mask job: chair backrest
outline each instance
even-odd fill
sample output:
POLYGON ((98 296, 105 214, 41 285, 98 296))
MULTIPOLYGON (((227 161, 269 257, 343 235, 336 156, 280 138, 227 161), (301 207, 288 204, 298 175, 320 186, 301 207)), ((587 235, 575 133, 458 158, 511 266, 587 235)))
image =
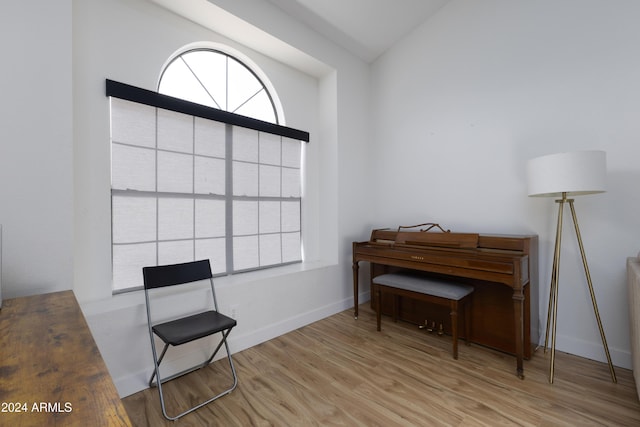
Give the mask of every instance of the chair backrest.
POLYGON ((149 289, 175 285, 198 281, 208 279, 212 279, 212 275, 209 259, 178 264, 167 265, 148 267, 143 267, 143 276, 145 289, 149 289))

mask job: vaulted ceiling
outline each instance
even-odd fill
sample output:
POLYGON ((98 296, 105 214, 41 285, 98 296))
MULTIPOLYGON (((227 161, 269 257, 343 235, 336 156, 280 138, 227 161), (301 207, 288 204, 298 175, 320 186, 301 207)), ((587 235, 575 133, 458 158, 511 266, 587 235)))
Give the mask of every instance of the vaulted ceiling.
POLYGON ((296 19, 368 62, 372 61, 415 28, 424 22, 450 0, 268 0, 296 19))
MULTIPOLYGON (((259 0, 273 5, 287 15, 367 62, 372 62, 393 45, 431 17, 450 0, 259 0)), ((284 46, 282 42, 233 15, 234 10, 246 6, 236 0, 150 0, 175 13, 259 51, 269 51, 278 59, 314 75, 321 75, 324 71, 322 65, 306 55, 301 55, 294 47, 284 46)))

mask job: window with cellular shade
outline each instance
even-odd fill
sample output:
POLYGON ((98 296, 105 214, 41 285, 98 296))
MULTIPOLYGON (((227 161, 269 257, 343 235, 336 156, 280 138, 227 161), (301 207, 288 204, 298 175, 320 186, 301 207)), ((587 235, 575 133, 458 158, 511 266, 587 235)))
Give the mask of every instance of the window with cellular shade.
POLYGON ((302 141, 309 141, 309 133, 245 117, 107 80, 107 93, 111 103, 112 239, 113 290, 117 292, 142 287, 142 267, 183 262, 209 258, 214 274, 221 275, 277 266, 301 261, 301 161, 302 141))

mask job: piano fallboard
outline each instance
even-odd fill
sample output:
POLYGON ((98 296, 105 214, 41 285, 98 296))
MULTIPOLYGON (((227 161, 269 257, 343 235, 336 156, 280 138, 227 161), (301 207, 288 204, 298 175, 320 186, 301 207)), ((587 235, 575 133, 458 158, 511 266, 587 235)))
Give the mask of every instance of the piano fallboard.
POLYGON ((524 286, 529 280, 528 266, 529 262, 528 255, 521 252, 507 255, 503 251, 497 252, 460 249, 456 250, 433 248, 418 248, 407 245, 389 245, 367 242, 360 242, 355 245, 354 260, 365 260, 373 263, 418 270, 473 279, 484 280, 502 284, 512 287, 516 285, 524 286), (519 282, 514 285, 514 275, 520 267, 519 282))

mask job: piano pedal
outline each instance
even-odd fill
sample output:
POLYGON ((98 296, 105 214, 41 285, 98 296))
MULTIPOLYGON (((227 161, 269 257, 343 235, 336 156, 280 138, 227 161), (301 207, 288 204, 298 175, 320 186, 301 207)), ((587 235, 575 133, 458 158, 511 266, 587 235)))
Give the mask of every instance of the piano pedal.
POLYGON ((442 336, 444 335, 443 324, 441 323, 439 324, 438 333, 437 331, 438 335, 438 336, 442 336))
POLYGON ((424 325, 418 325, 419 329, 425 329, 428 331, 426 332, 432 333, 435 329, 435 321, 433 321, 431 322, 431 326, 429 326, 429 324, 428 320, 424 320, 424 325))

